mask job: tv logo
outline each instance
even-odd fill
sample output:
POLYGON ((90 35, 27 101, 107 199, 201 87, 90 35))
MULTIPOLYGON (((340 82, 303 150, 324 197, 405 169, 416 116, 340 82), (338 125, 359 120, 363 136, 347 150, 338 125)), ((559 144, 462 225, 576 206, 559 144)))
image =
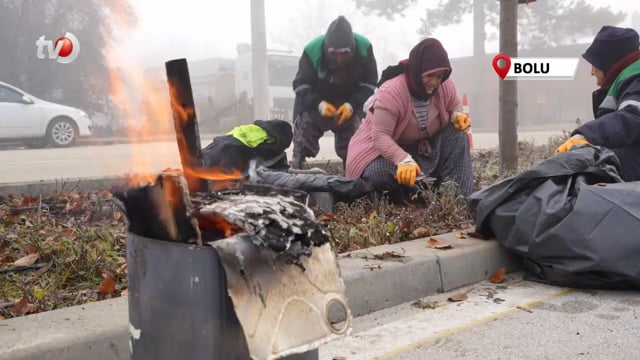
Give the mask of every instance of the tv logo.
POLYGON ((574 78, 579 59, 577 58, 511 58, 504 54, 499 54, 494 57, 492 64, 496 72, 502 79, 511 80, 570 80, 574 78))
POLYGON ((48 59, 54 59, 63 64, 67 64, 73 62, 78 56, 80 49, 80 45, 78 39, 71 32, 67 32, 64 36, 58 38, 55 43, 50 40, 46 40, 44 35, 39 38, 36 42, 37 50, 37 57, 40 59, 45 59, 45 52, 44 50, 46 47, 47 51, 48 59))

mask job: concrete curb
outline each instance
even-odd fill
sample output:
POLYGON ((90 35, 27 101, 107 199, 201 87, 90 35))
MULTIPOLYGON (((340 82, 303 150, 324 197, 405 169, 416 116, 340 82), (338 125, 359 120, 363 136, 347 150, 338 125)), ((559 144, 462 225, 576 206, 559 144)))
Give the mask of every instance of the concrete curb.
POLYGON ((75 178, 48 180, 33 182, 5 183, 0 185, 0 194, 8 194, 28 196, 36 196, 40 195, 47 196, 53 195, 63 191, 96 191, 106 189, 110 189, 115 186, 120 186, 125 184, 125 176, 115 176, 113 177, 87 178, 75 178))
MULTIPOLYGON (((345 283, 349 306, 356 317, 436 293, 447 291, 484 280, 501 267, 506 267, 508 272, 520 270, 520 262, 514 255, 510 254, 495 241, 487 241, 475 239, 457 239, 455 232, 433 237, 454 246, 451 250, 438 250, 426 248, 426 238, 392 245, 385 245, 340 255, 337 260, 345 283), (392 252, 403 257, 379 260, 374 256, 392 252)), ((0 359, 128 359, 128 307, 126 299, 119 298, 12 319, 0 321, 0 359)))
MULTIPOLYGON (((108 145, 121 144, 140 143, 161 142, 176 141, 176 136, 174 132, 170 134, 152 135, 144 137, 112 136, 101 137, 97 136, 78 138, 75 146, 85 146, 108 145)), ((20 140, 4 141, 0 144, 0 150, 9 150, 23 148, 25 147, 20 140)), ((212 138, 223 134, 214 133, 201 133, 201 139, 214 139, 212 138)))

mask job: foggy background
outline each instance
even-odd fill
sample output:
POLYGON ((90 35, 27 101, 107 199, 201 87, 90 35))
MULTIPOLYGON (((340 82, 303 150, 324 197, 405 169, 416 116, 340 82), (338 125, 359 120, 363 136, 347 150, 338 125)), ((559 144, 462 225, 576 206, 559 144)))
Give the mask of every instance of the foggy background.
MULTIPOLYGON (((251 104, 251 25, 249 0, 231 2, 186 0, 176 1, 130 0, 0 0, 0 79, 43 99, 77 107, 89 113, 96 126, 98 136, 137 131, 160 133, 173 131, 163 66, 166 60, 188 58, 199 120, 204 131, 221 132, 253 120, 251 104), (35 40, 42 35, 53 40, 67 31, 74 33, 81 43, 81 53, 74 63, 67 65, 36 58, 35 40)), ((496 130, 498 78, 491 69, 491 59, 498 49, 498 0, 416 0, 265 0, 266 24, 269 58, 271 116, 289 120, 294 95, 291 84, 303 46, 314 37, 324 33, 329 23, 339 15, 346 15, 355 31, 371 39, 380 71, 406 57, 411 47, 425 36, 433 36, 441 40, 452 59, 453 74, 460 96, 468 95, 475 131, 496 130), (474 6, 483 10, 484 25, 485 39, 474 42, 474 6)), ((519 7, 519 56, 579 57, 602 24, 640 28, 640 2, 633 0, 608 1, 604 0, 539 0, 519 7)), ((577 117, 586 120, 591 116, 590 93, 595 87, 588 65, 581 59, 574 81, 519 81, 519 123, 521 127, 561 127, 574 122, 577 117)))

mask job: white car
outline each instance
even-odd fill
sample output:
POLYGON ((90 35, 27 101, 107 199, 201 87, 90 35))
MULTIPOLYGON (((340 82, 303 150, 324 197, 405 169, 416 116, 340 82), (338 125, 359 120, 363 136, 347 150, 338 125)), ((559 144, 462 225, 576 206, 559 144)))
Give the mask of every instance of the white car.
POLYGON ((79 109, 59 104, 48 102, 38 98, 4 82, 0 82, 0 141, 17 140, 22 141, 27 147, 38 148, 45 147, 49 144, 55 147, 65 147, 73 145, 78 138, 91 135, 92 123, 87 114, 79 109))

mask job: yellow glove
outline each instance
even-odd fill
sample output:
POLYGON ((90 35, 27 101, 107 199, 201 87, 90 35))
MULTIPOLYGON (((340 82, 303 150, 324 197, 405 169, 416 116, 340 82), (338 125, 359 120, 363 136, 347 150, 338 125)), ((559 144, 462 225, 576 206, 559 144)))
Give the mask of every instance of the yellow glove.
POLYGON ((324 117, 334 117, 336 114, 336 108, 330 103, 326 101, 321 101, 318 108, 319 113, 324 117))
POLYGON ((578 145, 582 145, 589 144, 589 142, 585 139, 583 135, 578 134, 573 136, 567 140, 561 145, 556 149, 555 154, 557 154, 569 151, 573 146, 578 145))
POLYGON ((415 185, 417 175, 421 172, 420 168, 409 154, 404 160, 397 164, 396 181, 400 184, 408 185, 411 186, 415 185))
POLYGON ((454 112, 452 115, 452 121, 455 128, 462 132, 468 133, 470 129, 471 125, 470 117, 466 114, 458 112, 454 112))
POLYGON ((352 117, 353 111, 352 105, 348 103, 344 103, 337 109, 336 113, 337 117, 338 115, 337 124, 340 125, 350 118, 352 117))

